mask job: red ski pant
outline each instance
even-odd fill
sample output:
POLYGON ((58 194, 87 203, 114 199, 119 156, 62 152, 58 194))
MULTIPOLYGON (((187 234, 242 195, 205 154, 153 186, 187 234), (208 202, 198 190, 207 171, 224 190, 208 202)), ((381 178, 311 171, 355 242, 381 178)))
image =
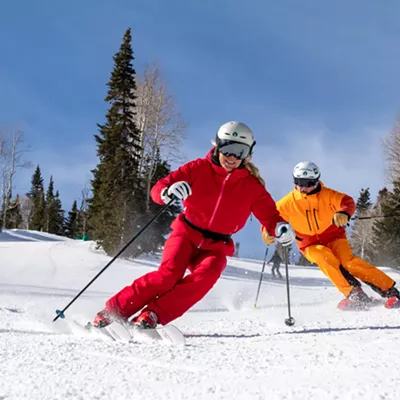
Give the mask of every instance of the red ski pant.
POLYGON ((164 325, 179 317, 204 297, 214 285, 222 273, 227 263, 226 256, 223 252, 200 250, 187 236, 172 232, 170 237, 166 240, 160 266, 157 271, 150 272, 135 280, 131 285, 124 288, 106 302, 106 310, 118 315, 126 320, 146 306, 157 314, 159 323, 164 325), (184 277, 186 269, 192 272, 184 277))

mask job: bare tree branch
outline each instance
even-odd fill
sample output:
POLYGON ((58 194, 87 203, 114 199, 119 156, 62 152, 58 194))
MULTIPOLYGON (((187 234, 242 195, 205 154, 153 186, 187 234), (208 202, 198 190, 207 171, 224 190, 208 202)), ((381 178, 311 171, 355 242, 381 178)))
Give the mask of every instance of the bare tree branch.
POLYGON ((142 79, 138 83, 138 96, 136 104, 136 115, 138 126, 142 135, 141 139, 142 153, 140 169, 142 175, 146 170, 146 203, 148 208, 150 203, 150 196, 151 182, 156 170, 156 162, 158 154, 161 154, 163 160, 169 162, 173 161, 178 162, 183 162, 186 158, 181 149, 181 144, 185 136, 187 125, 183 120, 179 112, 177 112, 173 97, 168 91, 166 83, 162 80, 159 66, 154 62, 150 67, 146 66, 142 79))
POLYGON ((87 182, 84 187, 81 191, 81 195, 79 209, 79 214, 81 219, 82 227, 82 237, 87 231, 87 222, 88 218, 87 215, 88 205, 88 201, 91 195, 91 186, 89 182, 87 182))
POLYGON ((396 120, 393 128, 389 134, 382 140, 382 144, 385 157, 387 162, 386 175, 390 184, 395 180, 400 179, 400 115, 396 120))
MULTIPOLYGON (((371 258, 374 252, 374 234, 373 230, 374 220, 372 219, 364 219, 362 220, 356 220, 353 227, 350 240, 353 249, 356 254, 361 258, 370 262, 374 261, 371 258)), ((375 214, 375 208, 371 208, 359 214, 358 217, 367 217, 371 216, 375 214)))
POLYGON ((2 190, 2 225, 4 229, 7 221, 7 213, 10 200, 11 200, 14 176, 19 168, 31 168, 31 163, 23 158, 28 149, 20 149, 21 144, 24 142, 23 137, 23 132, 20 130, 16 130, 12 135, 10 146, 7 149, 7 144, 4 140, 0 145, 2 157, 2 182, 1 186, 2 190))

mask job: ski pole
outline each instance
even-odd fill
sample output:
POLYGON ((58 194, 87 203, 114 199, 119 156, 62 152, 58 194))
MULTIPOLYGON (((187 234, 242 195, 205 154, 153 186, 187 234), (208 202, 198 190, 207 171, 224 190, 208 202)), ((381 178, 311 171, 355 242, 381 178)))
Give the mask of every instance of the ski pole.
POLYGON ((259 283, 256 298, 254 306, 254 308, 257 308, 257 303, 263 277, 263 275, 266 263, 267 255, 268 255, 269 245, 267 245, 265 254, 262 268, 259 283))
POLYGON ((359 216, 353 217, 352 216, 351 220, 358 220, 375 219, 392 218, 399 218, 400 216, 396 215, 379 215, 377 216, 363 216, 357 217, 359 216))
POLYGON ((56 310, 57 316, 53 319, 53 323, 59 318, 65 319, 64 313, 81 295, 109 266, 127 249, 130 244, 134 242, 147 227, 159 216, 166 211, 169 206, 175 201, 175 196, 164 206, 159 211, 139 232, 135 234, 131 240, 114 256, 96 276, 76 295, 64 309, 60 310, 56 310))
POLYGON ((287 294, 288 314, 288 318, 285 319, 285 324, 288 326, 292 326, 295 324, 295 320, 291 315, 290 295, 289 280, 288 261, 289 256, 288 247, 284 247, 285 257, 285 261, 286 281, 287 294))

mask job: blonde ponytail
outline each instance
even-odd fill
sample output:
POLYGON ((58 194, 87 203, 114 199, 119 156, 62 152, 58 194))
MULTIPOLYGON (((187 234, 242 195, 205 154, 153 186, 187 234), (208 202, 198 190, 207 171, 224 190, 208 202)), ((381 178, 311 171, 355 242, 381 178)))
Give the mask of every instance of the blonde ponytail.
POLYGON ((259 182, 265 187, 266 185, 264 180, 261 176, 259 170, 253 163, 246 159, 244 164, 246 168, 250 173, 253 176, 258 179, 259 182))

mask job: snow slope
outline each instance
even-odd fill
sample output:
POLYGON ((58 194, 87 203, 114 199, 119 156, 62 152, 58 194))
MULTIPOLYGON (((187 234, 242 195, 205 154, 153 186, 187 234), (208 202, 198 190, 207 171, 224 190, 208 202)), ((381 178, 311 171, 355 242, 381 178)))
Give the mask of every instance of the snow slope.
MULTIPOLYGON (((92 242, 81 242, 28 231, 5 231, 0 234, 0 399, 12 400, 101 399, 242 399, 308 399, 400 399, 400 366, 400 333, 399 310, 387 310, 380 306, 366 312, 339 312, 336 307, 340 295, 316 267, 290 267, 292 314, 296 321, 295 327, 287 327, 284 323, 287 313, 285 281, 271 280, 267 267, 257 309, 253 308, 262 261, 231 259, 223 277, 208 295, 189 312, 174 323, 185 332, 187 344, 184 348, 153 344, 125 344, 110 341, 100 335, 87 335, 75 326, 73 319, 86 323, 101 308, 108 297, 140 275, 157 267, 157 257, 140 259, 134 262, 116 261, 66 313, 66 319, 52 322, 57 308, 63 308, 103 267, 110 259, 96 250, 92 242)), ((395 279, 399 279, 398 272, 384 268, 395 279)))

